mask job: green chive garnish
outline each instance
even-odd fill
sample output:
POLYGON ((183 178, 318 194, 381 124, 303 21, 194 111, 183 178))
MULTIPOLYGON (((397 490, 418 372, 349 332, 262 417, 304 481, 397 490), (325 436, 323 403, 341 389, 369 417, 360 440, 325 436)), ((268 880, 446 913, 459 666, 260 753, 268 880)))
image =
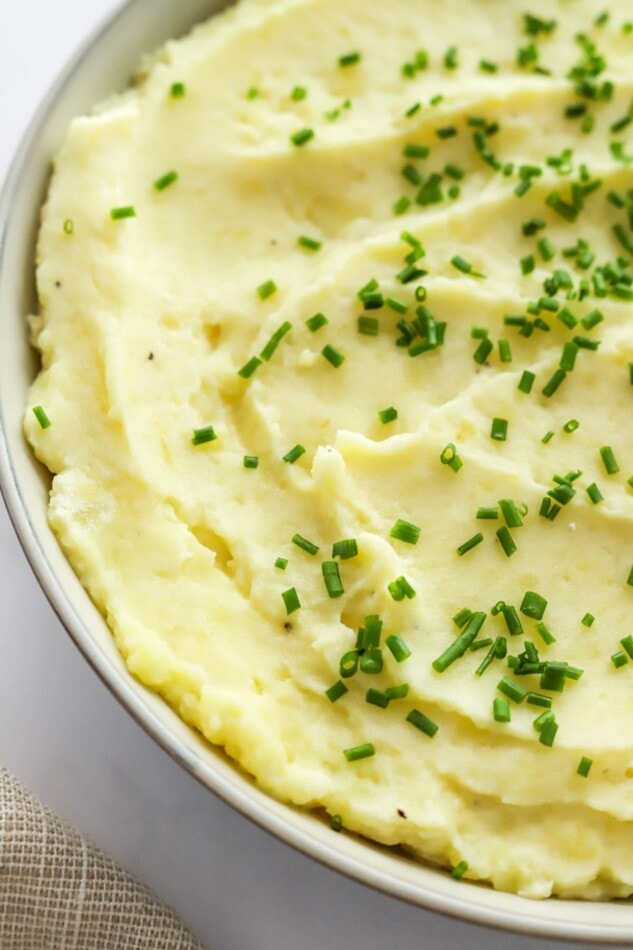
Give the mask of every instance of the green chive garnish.
POLYGON ((493 717, 496 722, 506 723, 511 721, 511 715, 509 702, 507 698, 503 697, 495 697, 493 700, 493 717))
POLYGON ((261 284, 256 289, 257 294, 262 301, 267 299, 273 295, 278 289, 275 283, 271 278, 261 284))
POLYGON ((540 621, 543 617, 548 603, 546 599, 536 592, 530 591, 526 591, 520 606, 521 612, 532 619, 540 621))
POLYGON ((391 537, 409 544, 414 545, 418 543, 421 531, 419 527, 402 519, 398 519, 390 531, 390 537, 391 537))
POLYGON ((387 424, 394 421, 398 419, 398 411, 393 407, 389 407, 379 411, 378 414, 380 420, 383 424, 387 424))
POLYGON ((384 709, 389 705, 390 697, 385 691, 373 688, 369 688, 365 695, 365 702, 369 704, 377 706, 384 709))
POLYGON ((553 745, 556 734, 558 730, 558 725, 552 715, 552 718, 548 718, 543 724, 539 733, 539 742, 545 746, 550 747, 553 745))
POLYGON ((623 651, 618 651, 609 657, 613 665, 616 669, 622 667, 628 663, 628 658, 627 654, 623 651))
POLYGON ((612 449, 610 446, 604 446, 600 448, 600 455, 607 474, 610 475, 618 473, 620 470, 612 449))
POLYGON ((508 420, 496 417, 492 419, 490 438, 497 441, 506 441, 508 426, 508 420))
POLYGON ((285 570, 288 565, 288 559, 279 557, 274 561, 274 567, 280 570, 285 570))
POLYGON ((482 533, 477 533, 458 547, 457 548, 457 553, 460 557, 467 553, 483 541, 484 537, 482 533))
POLYGON ((175 170, 171 170, 153 182, 155 190, 162 191, 177 181, 179 176, 175 170))
POLYGON ((482 506, 477 509, 476 518, 479 520, 498 520, 498 508, 495 506, 482 506))
POLYGON ((296 86, 291 90, 290 97, 293 101, 303 101, 307 96, 307 89, 302 86, 296 86))
POLYGON ((486 618, 486 613, 482 611, 478 611, 473 613, 463 630, 459 635, 437 659, 433 661, 432 665, 436 672, 443 673, 451 664, 464 655, 466 651, 475 640, 486 618))
POLYGON ((590 613, 586 613, 581 620, 581 623, 585 626, 589 628, 592 626, 595 621, 595 616, 590 613))
POLYGON ((520 391, 527 394, 531 392, 532 387, 535 380, 535 375, 532 371, 525 370, 522 374, 517 388, 520 391))
POLYGON ((325 690, 325 694, 332 704, 335 702, 348 692, 348 687, 340 679, 332 685, 332 686, 325 690))
POLYGON ((319 546, 309 541, 299 534, 295 534, 292 539, 292 543, 307 553, 314 556, 319 552, 319 546))
POLYGON ((218 438, 212 425, 196 429, 193 430, 192 444, 196 446, 214 441, 218 438))
POLYGON ((352 65, 356 65, 361 59, 361 53, 357 51, 353 51, 345 54, 339 57, 338 62, 339 67, 347 67, 352 65))
POLYGON ((456 447, 453 443, 449 443, 442 451, 440 455, 440 460, 444 465, 448 465, 454 472, 458 472, 461 468, 463 464, 457 453, 456 447))
POLYGON ((322 562, 322 574, 327 592, 330 598, 337 598, 343 595, 344 591, 339 571, 339 565, 336 560, 322 562))
POLYGON ((311 317, 306 320, 305 323, 310 332, 315 332, 327 324, 328 320, 326 316, 322 313, 317 313, 311 317))
POLYGON ((186 93, 186 88, 184 82, 174 82, 170 88, 170 94, 172 98, 183 98, 186 93))
POLYGON ((511 557, 516 552, 517 547, 507 527, 504 525, 497 529, 496 535, 506 556, 511 557))
POLYGON ((73 234, 74 230, 74 223, 72 219, 66 218, 63 224, 63 230, 65 234, 69 235, 73 234))
POLYGON ((403 575, 402 575, 394 581, 388 584, 388 589, 390 594, 395 601, 401 601, 406 598, 409 599, 413 599, 416 595, 416 591, 403 575))
POLYGON ((316 239, 305 235, 300 235, 297 240, 297 244, 301 247, 307 250, 314 251, 319 251, 322 247, 322 243, 316 239))
POLYGON ((433 738, 439 729, 438 725, 420 711, 414 708, 409 713, 406 718, 406 721, 425 734, 430 738, 433 738))
POLYGON ((357 541, 354 539, 344 539, 334 543, 332 549, 332 557, 338 557, 342 560, 346 560, 355 557, 358 553, 357 541))
POLYGON ((301 607, 300 601, 296 589, 293 587, 281 593, 286 609, 287 615, 290 615, 301 607))
POLYGON ((593 764, 593 760, 585 756, 582 756, 576 771, 579 776, 587 778, 593 764))
POLYGON ((238 371, 238 375, 246 379, 251 377, 260 365, 262 365, 262 360, 255 356, 254 356, 238 371))
POLYGON ((262 360, 269 361, 283 337, 292 329, 292 324, 286 320, 273 334, 261 352, 260 356, 262 360))
POLYGON ((578 420, 574 419, 569 419, 563 426, 563 430, 567 433, 571 433, 577 430, 580 424, 578 420))
POLYGON ((245 455, 243 458, 243 467, 247 469, 257 469, 259 465, 259 457, 257 456, 245 455))
POLYGON ((119 207, 111 208, 110 215, 111 219, 116 221, 136 217, 136 211, 134 206, 123 206, 119 207))
POLYGON ((304 128, 292 134, 290 138, 291 143, 297 147, 301 147, 307 144, 315 135, 314 130, 310 128, 304 128))
POLYGON ((339 368, 345 360, 345 356, 334 347, 328 344, 321 350, 321 355, 335 368, 339 368))
POLYGON ((42 406, 38 405, 32 409, 33 412, 41 428, 45 429, 51 426, 51 422, 45 411, 42 406))
POLYGON ((371 757, 375 755, 375 746, 371 743, 366 743, 361 745, 343 750, 343 754, 348 762, 352 762, 366 758, 371 757))
POLYGON ((293 465, 306 451, 305 447, 300 444, 297 444, 287 453, 282 457, 282 460, 293 465))
POLYGON ((497 690, 502 693, 514 702, 521 703, 527 696, 529 691, 525 689, 517 683, 507 677, 503 677, 497 685, 497 690))
POLYGON ((411 654, 411 652, 404 641, 399 634, 392 634, 386 638, 385 643, 388 648, 397 662, 400 663, 407 659, 411 654))

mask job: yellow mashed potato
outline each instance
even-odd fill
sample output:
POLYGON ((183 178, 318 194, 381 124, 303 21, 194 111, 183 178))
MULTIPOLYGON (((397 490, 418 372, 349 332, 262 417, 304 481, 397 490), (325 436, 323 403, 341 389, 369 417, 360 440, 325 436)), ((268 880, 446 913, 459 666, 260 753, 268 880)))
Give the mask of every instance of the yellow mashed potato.
POLYGON ((57 161, 38 241, 39 310, 31 329, 43 362, 26 410, 26 435, 53 475, 49 521, 82 582, 106 617, 130 670, 280 799, 327 812, 349 829, 494 886, 526 895, 607 898, 633 892, 633 368, 632 302, 633 5, 589 0, 453 0, 443 3, 418 0, 245 0, 145 62, 134 89, 73 122, 57 161))

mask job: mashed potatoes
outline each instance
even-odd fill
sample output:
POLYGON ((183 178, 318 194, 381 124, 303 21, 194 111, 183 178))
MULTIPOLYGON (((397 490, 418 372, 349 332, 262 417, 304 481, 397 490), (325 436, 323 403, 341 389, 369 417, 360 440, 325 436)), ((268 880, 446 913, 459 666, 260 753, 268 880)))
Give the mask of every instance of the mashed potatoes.
POLYGON ((41 308, 31 327, 43 363, 26 411, 26 435, 53 475, 49 520, 77 573, 107 620, 130 670, 280 799, 327 812, 346 828, 477 879, 529 896, 621 897, 633 892, 633 453, 631 438, 633 395, 632 5, 577 0, 491 1, 245 0, 145 63, 136 88, 72 123, 56 164, 39 240, 38 281, 41 308))

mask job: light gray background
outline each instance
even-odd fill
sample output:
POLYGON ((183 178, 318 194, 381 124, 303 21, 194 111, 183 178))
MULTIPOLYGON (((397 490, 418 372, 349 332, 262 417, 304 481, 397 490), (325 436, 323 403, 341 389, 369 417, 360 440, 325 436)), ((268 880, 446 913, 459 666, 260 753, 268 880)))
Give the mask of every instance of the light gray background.
MULTIPOLYGON (((399 950, 449 950, 467 943, 472 950, 529 950, 585 946, 508 935, 457 922, 396 902, 332 873, 273 839, 222 804, 184 772, 129 719, 80 656, 46 602, 28 566, 0 502, 0 760, 52 808, 69 819, 169 902, 212 950, 377 950, 394 945, 399 950)), ((2 181, 23 130, 45 90, 79 42, 115 4, 112 0, 3 0, 0 18, 0 179, 2 181)))

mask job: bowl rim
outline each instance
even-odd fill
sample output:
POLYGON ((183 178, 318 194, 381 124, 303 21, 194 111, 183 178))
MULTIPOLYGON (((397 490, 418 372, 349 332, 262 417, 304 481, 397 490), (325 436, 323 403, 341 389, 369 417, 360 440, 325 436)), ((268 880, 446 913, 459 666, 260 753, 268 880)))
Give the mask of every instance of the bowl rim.
MULTIPOLYGON (((159 717, 133 685, 131 674, 119 672, 101 649, 76 610, 68 594, 49 561, 31 514, 30 504, 20 484, 12 450, 10 428, 0 392, 0 492, 25 555, 49 603, 76 646, 110 692, 137 723, 154 741, 210 791, 265 831, 327 867, 393 897, 455 919, 525 935, 614 944, 629 944, 633 937, 633 909, 630 920, 609 925, 581 919, 587 914, 570 915, 571 919, 544 918, 537 913, 543 903, 478 887, 472 883, 449 881, 442 891, 407 881, 363 861, 362 853, 369 845, 363 842, 357 853, 336 847, 337 835, 328 845, 300 824, 286 819, 293 809, 274 800, 236 773, 236 782, 230 782, 194 749, 189 747, 159 717), (496 895, 497 907, 487 906, 478 899, 483 893, 496 895)), ((123 0, 90 32, 51 84, 22 137, 0 192, 0 290, 2 284, 11 219, 30 155, 44 132, 52 112, 93 52, 124 27, 126 19, 137 9, 155 4, 157 0, 123 0)), ((209 7, 216 13, 234 0, 200 0, 199 7, 209 7)), ((25 262, 25 272, 33 273, 33 258, 25 262)), ((41 202, 38 194, 30 211, 37 212, 41 202)), ((148 49, 139 45, 135 61, 148 49)), ((193 26, 201 17, 192 15, 189 26, 193 26)), ((549 900, 560 906, 573 902, 549 900)), ((572 903, 578 911, 584 903, 572 903)), ((441 872, 426 868, 437 877, 441 872)))

